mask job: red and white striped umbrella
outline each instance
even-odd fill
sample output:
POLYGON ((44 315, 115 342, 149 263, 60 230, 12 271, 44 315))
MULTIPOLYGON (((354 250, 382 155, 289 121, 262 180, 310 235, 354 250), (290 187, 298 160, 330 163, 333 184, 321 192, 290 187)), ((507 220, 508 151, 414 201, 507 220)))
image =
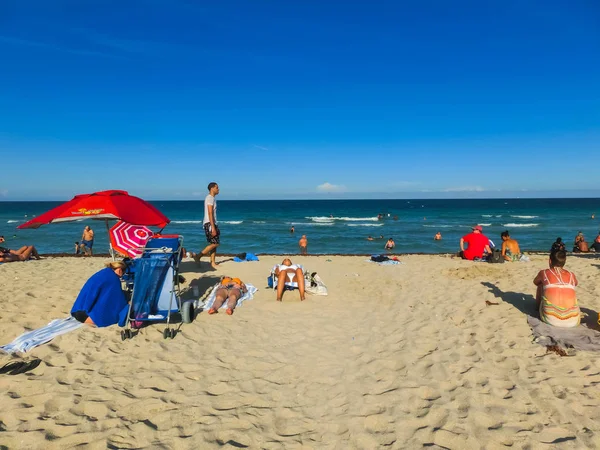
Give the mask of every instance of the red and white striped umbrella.
POLYGON ((152 237, 153 233, 150 229, 144 226, 131 224, 123 221, 118 221, 110 230, 110 239, 113 249, 123 254, 134 258, 142 253, 141 248, 145 247, 148 240, 152 237))

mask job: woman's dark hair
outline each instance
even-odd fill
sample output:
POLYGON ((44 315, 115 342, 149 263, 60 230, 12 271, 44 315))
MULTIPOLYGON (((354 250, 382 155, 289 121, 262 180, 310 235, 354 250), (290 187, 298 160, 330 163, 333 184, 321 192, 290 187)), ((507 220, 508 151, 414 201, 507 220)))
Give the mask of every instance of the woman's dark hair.
POLYGON ((561 268, 565 266, 567 256, 565 251, 561 250, 557 251, 550 254, 550 260, 552 267, 559 267, 561 268))
POLYGON ((557 241, 555 242, 560 244, 562 242, 562 238, 560 237, 559 237, 555 240, 557 241))

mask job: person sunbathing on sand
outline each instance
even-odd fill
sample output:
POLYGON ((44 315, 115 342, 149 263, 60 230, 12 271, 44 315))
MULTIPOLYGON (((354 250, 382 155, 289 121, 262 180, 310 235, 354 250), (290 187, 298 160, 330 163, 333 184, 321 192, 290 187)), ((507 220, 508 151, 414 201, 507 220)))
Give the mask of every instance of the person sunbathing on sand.
POLYGON ((298 284, 298 287, 301 301, 305 300, 305 289, 304 276, 301 268, 297 265, 293 264, 289 258, 285 258, 280 265, 277 266, 274 273, 278 280, 277 289, 277 295, 276 300, 281 302, 285 286, 285 282, 289 280, 298 284))
POLYGON ((532 282, 537 286, 536 297, 536 306, 539 311, 541 320, 546 323, 553 326, 566 328, 579 326, 580 320, 580 309, 577 302, 576 292, 575 288, 579 284, 576 275, 564 269, 567 255, 565 251, 560 250, 550 254, 549 263, 549 269, 545 269, 539 272, 532 282))
MULTIPOLYGON (((4 247, 0 247, 0 262, 5 262, 26 261, 30 259, 30 258, 41 259, 35 247, 32 245, 30 246, 24 246, 17 250, 12 250, 4 247)), ((3 235, 0 239, 0 244, 5 242, 3 235)))
POLYGON ((238 278, 234 278, 227 276, 223 276, 220 281, 220 284, 215 294, 215 299, 212 307, 208 310, 208 314, 215 314, 225 301, 227 301, 227 307, 226 312, 228 315, 232 315, 239 299, 247 292, 247 286, 238 278))

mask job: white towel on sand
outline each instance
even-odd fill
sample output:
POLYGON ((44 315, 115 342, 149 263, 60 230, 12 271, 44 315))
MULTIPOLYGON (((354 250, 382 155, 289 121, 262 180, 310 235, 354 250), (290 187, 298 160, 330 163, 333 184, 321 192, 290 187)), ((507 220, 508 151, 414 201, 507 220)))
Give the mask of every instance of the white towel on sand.
POLYGON ((0 350, 8 353, 21 352, 26 352, 38 346, 46 343, 58 336, 70 332, 84 325, 74 318, 70 316, 62 319, 55 319, 45 326, 41 328, 27 332, 23 334, 10 343, 0 347, 0 350))
MULTIPOLYGON (((241 306, 244 301, 252 299, 254 294, 258 289, 254 286, 250 284, 246 284, 247 292, 237 301, 236 308, 241 306)), ((216 284, 201 308, 206 310, 211 308, 215 300, 216 296, 216 292, 220 285, 221 284, 216 284)), ((227 301, 225 301, 220 309, 227 308, 227 301)))

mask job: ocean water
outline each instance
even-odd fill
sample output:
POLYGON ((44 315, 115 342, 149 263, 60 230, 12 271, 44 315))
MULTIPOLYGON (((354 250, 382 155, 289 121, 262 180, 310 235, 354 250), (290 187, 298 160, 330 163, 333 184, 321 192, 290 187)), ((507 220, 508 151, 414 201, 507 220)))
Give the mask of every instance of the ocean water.
MULTIPOLYGON (((326 200, 260 201, 234 201, 218 200, 218 215, 221 237, 219 252, 233 254, 244 252, 281 254, 298 252, 298 240, 303 233, 307 235, 309 254, 368 254, 383 253, 386 239, 392 236, 396 243, 395 253, 445 253, 458 251, 458 240, 476 224, 482 225, 486 235, 499 244, 501 231, 508 230, 525 251, 547 251, 556 237, 561 236, 569 249, 577 232, 582 230, 588 241, 593 241, 600 229, 600 199, 479 199, 463 200, 326 200), (443 235, 442 241, 434 241, 433 237, 439 230, 443 235), (384 238, 371 241, 365 239, 369 236, 384 238), (384 214, 384 220, 378 220, 377 214, 384 214), (293 224, 296 231, 292 235, 289 230, 293 224)), ((34 230, 16 230, 18 225, 56 206, 61 202, 0 202, 0 235, 4 235, 10 248, 32 243, 43 253, 73 252, 74 242, 80 238, 83 227, 89 224, 96 232, 95 252, 102 253, 109 251, 105 222, 92 220, 47 225, 34 230)), ((203 201, 157 201, 152 203, 172 220, 164 232, 183 234, 184 246, 195 251, 204 247, 206 243, 202 227, 203 201)))

